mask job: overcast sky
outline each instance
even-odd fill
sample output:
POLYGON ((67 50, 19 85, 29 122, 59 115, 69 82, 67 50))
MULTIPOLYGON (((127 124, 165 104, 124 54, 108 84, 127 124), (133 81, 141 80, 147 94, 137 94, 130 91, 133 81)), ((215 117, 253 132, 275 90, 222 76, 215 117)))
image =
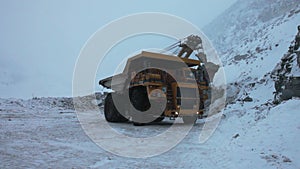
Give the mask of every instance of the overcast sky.
POLYGON ((0 2, 0 75, 0 97, 16 97, 47 96, 56 96, 71 95, 73 69, 81 48, 91 35, 100 28, 111 21, 130 14, 144 12, 160 12, 167 13, 181 17, 191 22, 200 28, 207 24, 220 14, 237 0, 192 0, 188 1, 176 0, 153 0, 149 1, 133 0, 87 1, 81 0, 2 0, 0 2))

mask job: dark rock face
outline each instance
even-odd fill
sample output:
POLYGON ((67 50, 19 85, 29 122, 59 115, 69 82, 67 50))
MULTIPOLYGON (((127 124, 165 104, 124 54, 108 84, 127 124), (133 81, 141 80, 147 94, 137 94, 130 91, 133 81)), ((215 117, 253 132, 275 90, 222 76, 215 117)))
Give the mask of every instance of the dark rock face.
POLYGON ((245 102, 252 102, 254 100, 250 97, 248 96, 242 100, 245 102))
POLYGON ((276 66, 272 72, 271 77, 274 79, 275 83, 275 100, 274 100, 277 104, 281 100, 287 100, 292 98, 293 97, 300 97, 300 66, 299 62, 300 52, 298 51, 289 51, 289 52, 285 54, 282 58, 280 63, 276 66))

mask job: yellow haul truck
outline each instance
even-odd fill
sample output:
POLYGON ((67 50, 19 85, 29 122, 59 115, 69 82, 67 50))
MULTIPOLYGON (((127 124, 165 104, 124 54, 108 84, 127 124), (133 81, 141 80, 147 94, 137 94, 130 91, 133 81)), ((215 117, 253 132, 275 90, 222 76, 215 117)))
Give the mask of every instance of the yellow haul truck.
POLYGON ((123 73, 104 79, 99 81, 99 84, 108 89, 112 89, 111 93, 107 94, 104 106, 104 111, 105 119, 109 122, 125 122, 129 120, 133 121, 133 125, 141 125, 155 121, 156 122, 162 121, 166 117, 173 119, 179 117, 183 118, 184 123, 194 123, 199 118, 203 118, 204 114, 204 104, 207 99, 210 89, 209 85, 210 81, 207 71, 204 65, 201 61, 205 55, 202 51, 198 56, 199 60, 191 59, 189 57, 192 52, 201 48, 201 41, 200 37, 192 35, 190 37, 194 38, 194 46, 189 45, 189 37, 185 43, 180 42, 179 46, 181 50, 178 55, 171 55, 159 53, 147 52, 144 51, 137 55, 129 58, 124 69, 123 73), (185 52, 187 54, 182 57, 185 52))

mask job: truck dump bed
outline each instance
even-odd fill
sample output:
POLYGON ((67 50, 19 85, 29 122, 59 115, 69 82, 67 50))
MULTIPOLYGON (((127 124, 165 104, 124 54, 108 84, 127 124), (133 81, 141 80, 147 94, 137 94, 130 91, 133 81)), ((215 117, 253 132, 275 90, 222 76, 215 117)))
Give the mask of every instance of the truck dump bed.
POLYGON ((111 86, 114 86, 114 88, 119 88, 115 86, 121 85, 126 81, 129 75, 130 70, 128 69, 135 70, 144 69, 142 68, 146 66, 144 65, 150 66, 156 68, 160 68, 169 69, 167 70, 182 68, 183 66, 192 67, 196 66, 200 64, 200 61, 186 58, 181 58, 176 56, 157 53, 142 51, 141 53, 129 59, 128 60, 124 69, 123 73, 103 79, 99 81, 99 84, 107 88, 111 89, 111 86), (112 83, 112 78, 114 78, 114 79, 112 83))

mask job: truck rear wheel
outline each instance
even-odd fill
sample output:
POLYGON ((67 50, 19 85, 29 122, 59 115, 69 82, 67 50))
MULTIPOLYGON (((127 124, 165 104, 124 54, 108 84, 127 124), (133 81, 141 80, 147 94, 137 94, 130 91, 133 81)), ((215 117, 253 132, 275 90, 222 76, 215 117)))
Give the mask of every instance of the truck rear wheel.
POLYGON ((109 122, 124 122, 128 121, 128 119, 121 115, 116 108, 112 98, 112 94, 110 93, 108 94, 107 95, 105 101, 104 109, 104 113, 105 119, 109 122))

